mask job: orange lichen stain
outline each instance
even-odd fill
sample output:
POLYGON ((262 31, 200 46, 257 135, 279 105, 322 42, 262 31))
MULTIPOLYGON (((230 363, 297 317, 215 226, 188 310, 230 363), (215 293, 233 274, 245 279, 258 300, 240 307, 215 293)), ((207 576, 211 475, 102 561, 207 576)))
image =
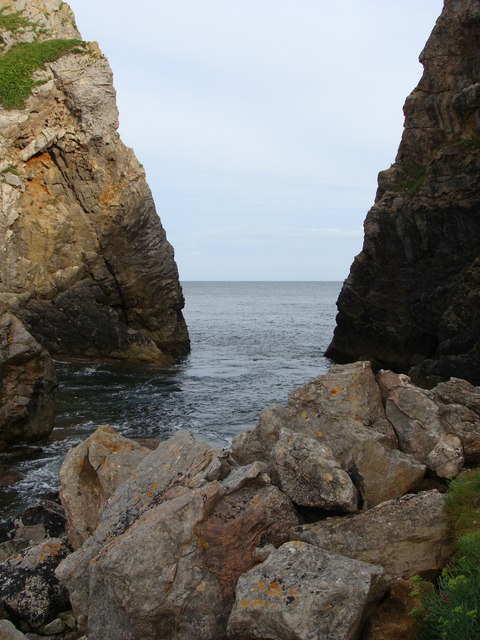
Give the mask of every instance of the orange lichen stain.
POLYGON ((287 444, 291 444, 291 437, 289 437, 291 436, 287 437, 287 444))
POLYGON ((266 583, 262 581, 258 581, 254 586, 253 589, 255 592, 259 592, 263 591, 266 587, 266 583))
POLYGON ((207 550, 209 547, 208 541, 203 537, 201 536, 200 535, 197 539, 197 544, 198 548, 203 550, 207 550))
POLYGON ((303 410, 305 411, 302 411, 301 415, 305 422, 306 421, 308 420, 308 415, 307 411, 303 410))
POLYGON ((335 395, 342 392, 343 390, 341 386, 337 384, 336 387, 332 388, 330 391, 330 395, 334 396, 335 395))
POLYGON ((292 587, 291 589, 290 587, 289 594, 291 596, 295 596, 299 594, 299 593, 298 589, 292 587))
POLYGON ((252 503, 256 505, 259 504, 259 498, 258 496, 254 496, 252 499, 252 503))
POLYGON ((322 431, 318 431, 317 434, 317 435, 320 439, 323 435, 323 432, 322 431))
POLYGON ((279 581, 272 581, 269 586, 270 586, 271 589, 276 589, 280 586, 278 582, 279 581))
POLYGON ((325 612, 332 608, 332 605, 329 603, 328 603, 324 605, 321 610, 323 612, 325 612))
POLYGON ((333 480, 333 476, 328 472, 327 471, 324 475, 325 480, 329 482, 331 482, 333 480))
POLYGON ((14 338, 13 334, 10 333, 7 338, 7 340, 9 344, 13 342, 14 338))
POLYGON ((265 600, 263 599, 255 599, 246 598, 242 599, 241 604, 242 609, 245 609, 251 607, 255 607, 264 606, 265 604, 265 600))

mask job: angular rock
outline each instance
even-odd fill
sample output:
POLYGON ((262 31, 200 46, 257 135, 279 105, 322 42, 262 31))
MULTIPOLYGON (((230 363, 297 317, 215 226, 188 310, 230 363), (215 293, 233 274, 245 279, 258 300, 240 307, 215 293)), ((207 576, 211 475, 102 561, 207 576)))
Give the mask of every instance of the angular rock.
POLYGON ((318 442, 307 436, 287 430, 282 430, 279 438, 271 454, 271 473, 273 482, 298 505, 343 512, 355 512, 358 507, 358 492, 349 476, 332 456, 331 451, 318 442))
POLYGON ((420 463, 410 456, 406 455, 399 451, 391 449, 375 440, 368 440, 358 443, 354 450, 354 467, 353 476, 362 496, 365 508, 370 508, 388 500, 400 497, 419 488, 425 474, 426 466, 420 463))
POLYGON ((67 516, 67 531, 70 542, 74 549, 78 548, 95 529, 98 524, 98 515, 105 502, 114 492, 118 486, 128 478, 138 464, 150 451, 131 440, 117 435, 109 424, 99 428, 83 442, 69 451, 60 469, 60 497, 67 516))
POLYGON ((54 573, 60 562, 68 555, 69 551, 65 544, 59 539, 52 538, 26 550, 19 555, 12 557, 0 564, 0 573, 2 577, 0 584, 0 601, 7 610, 33 627, 38 627, 54 619, 57 612, 68 608, 68 594, 59 584, 54 573))
POLYGON ((57 386, 57 380, 52 360, 48 354, 25 328, 18 318, 7 312, 0 315, 0 451, 11 443, 32 441, 49 435, 53 428, 55 417, 55 398, 57 386))
POLYGON ((106 502, 97 528, 92 536, 60 565, 57 574, 69 590, 72 604, 81 625, 88 628, 88 637, 119 640, 136 637, 147 640, 157 638, 213 640, 223 635, 238 576, 254 564, 254 548, 270 544, 278 545, 287 539, 289 528, 298 522, 291 501, 268 482, 264 465, 254 464, 244 469, 230 469, 225 455, 202 442, 197 442, 188 432, 178 432, 141 461, 133 473, 106 502))
POLYGON ((429 453, 426 459, 426 463, 429 468, 435 471, 437 476, 445 478, 454 478, 459 474, 463 467, 464 460, 463 449, 460 439, 456 436, 452 435, 443 435, 429 453))
MULTIPOLYGON (((111 69, 95 42, 75 49, 35 70, 37 84, 23 106, 13 112, 0 106, 0 167, 12 169, 6 178, 0 175, 0 234, 3 240, 0 262, 0 297, 26 325, 38 342, 54 355, 173 362, 172 356, 189 352, 189 338, 182 312, 184 301, 173 252, 157 214, 143 168, 134 155, 121 141, 118 132, 118 113, 111 69)), ((61 0, 24 0, 4 4, 6 14, 18 10, 21 18, 28 21, 21 30, 2 29, 3 52, 19 43, 57 39, 81 39, 71 9, 61 0)))
POLYGON ((439 572, 445 564, 449 554, 447 525, 444 510, 444 497, 435 490, 384 502, 360 515, 344 518, 332 518, 310 525, 299 526, 292 534, 292 538, 322 547, 330 552, 382 566, 391 579, 411 577, 416 574, 433 575, 439 572))
POLYGON ((378 188, 374 205, 367 215, 363 251, 355 258, 338 300, 337 327, 326 355, 339 362, 368 359, 383 367, 411 373, 415 382, 431 385, 455 375, 480 385, 480 319, 478 312, 480 293, 480 227, 478 223, 478 203, 480 195, 480 124, 477 87, 480 80, 478 61, 478 0, 459 0, 444 3, 444 8, 420 57, 424 70, 422 79, 404 103, 405 127, 394 165, 378 175, 378 188))
POLYGON ((257 460, 269 463, 271 451, 275 445, 282 428, 288 427, 290 418, 290 414, 286 408, 280 405, 274 405, 274 406, 263 409, 259 416, 257 425, 255 429, 244 431, 234 436, 231 448, 231 456, 240 464, 245 465, 257 460))
POLYGON ((372 604, 381 598, 386 589, 382 568, 328 553, 324 550, 302 542, 290 542, 283 545, 264 562, 241 576, 237 584, 236 599, 228 624, 228 639, 233 640, 266 640, 274 638, 278 640, 311 640, 327 638, 342 640, 358 638, 363 618, 367 615, 372 604))
POLYGON ((429 396, 439 405, 440 411, 439 417, 445 433, 457 436, 462 444, 465 460, 469 464, 480 462, 480 388, 472 386, 468 381, 452 377, 450 380, 439 384, 429 392, 429 396))

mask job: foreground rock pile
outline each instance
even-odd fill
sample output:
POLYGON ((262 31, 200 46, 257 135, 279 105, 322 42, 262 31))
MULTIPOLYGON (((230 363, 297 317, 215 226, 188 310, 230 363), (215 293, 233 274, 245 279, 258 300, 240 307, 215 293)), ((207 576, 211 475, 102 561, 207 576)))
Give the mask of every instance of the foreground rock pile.
POLYGON ((108 426, 101 428, 68 454, 61 471, 61 499, 65 508, 68 537, 49 539, 4 560, 0 570, 7 576, 16 575, 0 593, 0 598, 12 621, 36 627, 54 622, 67 594, 78 624, 77 634, 87 633, 89 640, 168 639, 172 640, 361 638, 379 640, 390 622, 386 613, 403 605, 404 617, 394 623, 403 635, 387 637, 410 638, 412 632, 406 579, 416 574, 432 578, 442 569, 450 552, 444 509, 444 478, 456 476, 465 464, 478 463, 480 432, 480 389, 455 378, 427 391, 412 385, 408 377, 383 370, 375 377, 367 361, 337 366, 290 394, 287 407, 275 406, 262 411, 256 428, 236 435, 230 450, 217 450, 182 430, 152 451, 118 435, 108 426), (48 576, 51 595, 39 604, 38 592, 25 590, 23 567, 37 558, 38 573, 48 576))

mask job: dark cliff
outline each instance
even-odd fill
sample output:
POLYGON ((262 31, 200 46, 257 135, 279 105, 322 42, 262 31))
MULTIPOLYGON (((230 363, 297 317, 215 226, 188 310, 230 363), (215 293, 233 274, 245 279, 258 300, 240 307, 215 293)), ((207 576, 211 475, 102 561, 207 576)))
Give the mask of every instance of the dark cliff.
POLYGON ((480 0, 445 0, 444 9, 420 57, 424 70, 423 77, 404 105, 405 127, 395 164, 379 174, 376 201, 366 218, 363 250, 355 259, 338 299, 337 327, 326 355, 340 363, 369 358, 375 365, 409 373, 419 383, 429 385, 452 376, 465 378, 480 385, 480 20, 480 0))

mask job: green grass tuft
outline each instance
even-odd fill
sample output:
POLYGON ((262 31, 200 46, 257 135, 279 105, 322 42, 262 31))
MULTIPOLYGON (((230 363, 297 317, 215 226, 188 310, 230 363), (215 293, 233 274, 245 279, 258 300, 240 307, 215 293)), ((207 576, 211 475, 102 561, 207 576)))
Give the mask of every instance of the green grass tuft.
POLYGON ((463 473, 450 483, 448 492, 446 498, 446 511, 448 523, 453 539, 457 540, 462 536, 476 532, 480 530, 480 467, 463 473))
POLYGON ((4 13, 6 7, 0 9, 0 31, 7 31, 14 32, 20 29, 23 29, 29 26, 34 26, 31 22, 22 16, 20 12, 17 12, 9 14, 4 13))
POLYGON ((425 590, 421 597, 424 610, 419 616, 422 620, 419 627, 418 640, 478 640, 480 636, 480 532, 459 537, 457 551, 450 561, 448 568, 444 569, 438 581, 436 589, 425 590))
POLYGON ((48 40, 40 42, 30 42, 20 43, 11 47, 0 59, 0 102, 5 109, 22 109, 33 88, 39 84, 32 79, 34 71, 44 67, 45 63, 55 61, 63 55, 72 51, 78 51, 84 44, 81 40, 62 39, 58 40, 48 40))
POLYGON ((425 179, 425 168, 419 165, 413 164, 405 161, 401 166, 397 167, 398 178, 394 187, 394 191, 405 193, 411 197, 415 196, 420 191, 425 179))

